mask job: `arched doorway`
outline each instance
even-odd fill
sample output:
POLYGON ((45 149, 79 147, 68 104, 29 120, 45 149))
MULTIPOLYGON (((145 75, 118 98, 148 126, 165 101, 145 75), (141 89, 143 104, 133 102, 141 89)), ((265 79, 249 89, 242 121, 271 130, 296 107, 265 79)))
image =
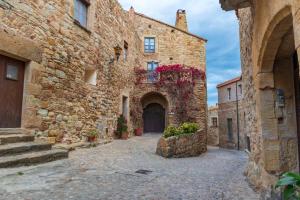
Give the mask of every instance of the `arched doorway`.
POLYGON ((160 93, 156 92, 150 92, 146 94, 141 98, 141 102, 143 109, 143 121, 144 133, 162 133, 167 125, 168 123, 168 114, 167 116, 168 110, 168 102, 165 96, 160 93))
POLYGON ((144 132, 147 133, 161 133, 164 131, 165 127, 165 110, 160 104, 156 103, 151 103, 144 108, 143 112, 144 128, 144 132))
POLYGON ((297 138, 299 134, 299 121, 300 111, 299 107, 300 103, 299 92, 299 63, 295 47, 295 43, 293 23, 293 18, 289 8, 285 8, 275 16, 268 29, 264 37, 265 42, 261 49, 260 56, 261 59, 258 63, 257 82, 258 86, 257 101, 260 130, 262 137, 264 165, 265 169, 271 173, 280 173, 284 171, 295 171, 299 165, 298 162, 298 149, 299 143, 297 138))

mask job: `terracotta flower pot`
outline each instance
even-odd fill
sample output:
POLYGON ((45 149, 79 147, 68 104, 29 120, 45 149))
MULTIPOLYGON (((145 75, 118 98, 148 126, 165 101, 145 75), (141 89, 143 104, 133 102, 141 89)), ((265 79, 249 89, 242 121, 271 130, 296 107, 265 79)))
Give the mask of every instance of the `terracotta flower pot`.
POLYGON ((88 136, 88 142, 95 142, 96 138, 96 136, 88 136))
POLYGON ((142 136, 143 132, 141 128, 137 128, 136 130, 135 128, 135 135, 138 136, 142 136))
POLYGON ((129 133, 127 132, 123 132, 121 137, 123 140, 127 140, 129 135, 129 133))

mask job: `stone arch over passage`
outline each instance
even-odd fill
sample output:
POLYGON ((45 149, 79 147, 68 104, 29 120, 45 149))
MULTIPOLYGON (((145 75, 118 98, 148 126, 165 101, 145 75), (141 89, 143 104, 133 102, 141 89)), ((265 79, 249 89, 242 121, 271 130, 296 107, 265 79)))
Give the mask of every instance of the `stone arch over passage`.
POLYGON ((168 118, 167 119, 168 107, 168 102, 166 98, 161 94, 156 92, 150 92, 145 95, 141 98, 141 102, 143 109, 143 121, 144 133, 162 133, 164 130, 167 124, 168 118))
POLYGON ((298 116, 300 116, 299 109, 299 63, 295 46, 295 43, 292 12, 289 7, 284 7, 273 19, 270 23, 268 28, 264 36, 264 40, 262 44, 261 51, 259 56, 256 86, 257 92, 257 107, 259 128, 262 138, 262 144, 264 167, 269 173, 279 173, 285 171, 297 170, 299 166, 298 157, 298 138, 299 123, 298 116))

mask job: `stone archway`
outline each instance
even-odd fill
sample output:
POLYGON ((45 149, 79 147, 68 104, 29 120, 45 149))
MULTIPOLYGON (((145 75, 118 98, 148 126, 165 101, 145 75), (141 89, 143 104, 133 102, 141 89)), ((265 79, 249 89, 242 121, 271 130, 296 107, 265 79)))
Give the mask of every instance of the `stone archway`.
POLYGON ((144 133, 154 132, 155 133, 162 133, 167 125, 168 123, 168 114, 167 116, 168 110, 168 102, 166 98, 161 94, 156 92, 151 92, 146 94, 141 98, 141 102, 143 109, 143 121, 144 133))
POLYGON ((271 22, 264 36, 263 43, 259 57, 258 66, 258 70, 256 74, 257 102, 258 120, 260 132, 262 136, 262 140, 263 162, 265 170, 272 174, 292 170, 296 170, 298 166, 298 146, 297 133, 298 135, 297 120, 297 105, 299 104, 297 96, 298 92, 297 87, 299 83, 299 66, 295 64, 294 58, 296 54, 292 14, 290 8, 286 7, 277 14, 271 22))

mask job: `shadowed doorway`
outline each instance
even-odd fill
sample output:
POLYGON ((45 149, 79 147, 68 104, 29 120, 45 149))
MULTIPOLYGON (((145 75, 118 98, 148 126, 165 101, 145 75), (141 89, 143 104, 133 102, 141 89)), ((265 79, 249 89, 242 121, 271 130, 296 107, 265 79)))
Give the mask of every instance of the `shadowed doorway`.
POLYGON ((143 111, 144 129, 144 133, 161 133, 164 131, 165 127, 165 110, 160 104, 156 103, 151 103, 145 107, 143 111))

